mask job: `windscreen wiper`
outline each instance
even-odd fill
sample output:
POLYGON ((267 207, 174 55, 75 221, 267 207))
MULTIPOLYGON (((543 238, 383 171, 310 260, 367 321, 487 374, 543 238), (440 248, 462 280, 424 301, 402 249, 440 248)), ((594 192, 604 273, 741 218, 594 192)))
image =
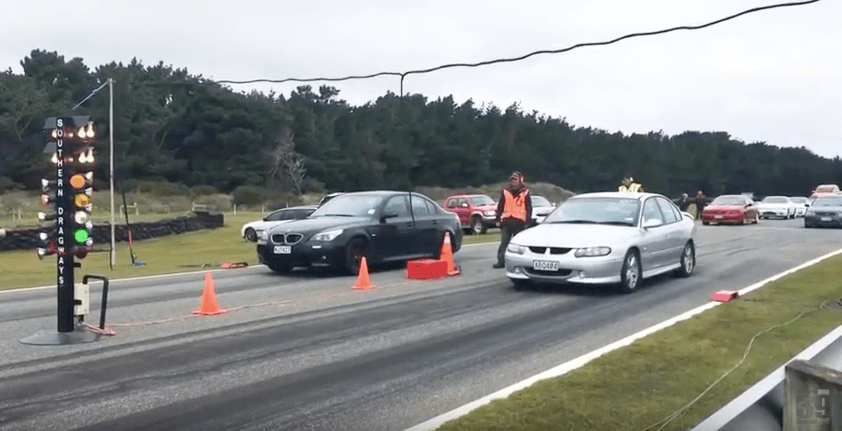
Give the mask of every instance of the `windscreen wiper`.
POLYGON ((593 224, 598 222, 587 220, 566 220, 564 221, 557 221, 549 222, 552 224, 593 224))

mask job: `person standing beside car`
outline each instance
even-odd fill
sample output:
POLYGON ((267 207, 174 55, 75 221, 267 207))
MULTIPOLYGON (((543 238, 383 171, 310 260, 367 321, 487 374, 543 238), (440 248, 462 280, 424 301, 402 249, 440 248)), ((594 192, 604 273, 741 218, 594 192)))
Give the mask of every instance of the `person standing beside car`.
POLYGON ((699 220, 701 219, 704 208, 706 204, 706 197, 703 193, 702 190, 698 190, 695 197, 696 211, 696 219, 699 220))
POLYGON ((678 199, 674 200, 674 201, 679 208, 682 212, 687 212, 690 202, 689 197, 687 193, 683 193, 678 199))
POLYGON ((496 212, 496 217, 501 229, 501 243, 498 250, 497 261, 498 262, 492 267, 496 269, 505 267, 504 259, 506 250, 512 237, 527 227, 531 223, 532 217, 532 208, 531 199, 528 198, 528 190, 525 186, 523 176, 520 172, 516 171, 509 176, 509 188, 503 189, 501 195, 496 212))

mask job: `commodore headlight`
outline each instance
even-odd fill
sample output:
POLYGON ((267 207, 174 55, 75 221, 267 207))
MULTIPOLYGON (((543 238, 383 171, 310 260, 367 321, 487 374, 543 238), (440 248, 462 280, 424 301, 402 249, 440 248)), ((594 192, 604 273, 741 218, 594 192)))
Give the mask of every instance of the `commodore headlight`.
POLYGON ((336 238, 343 233, 343 229, 338 229, 336 230, 324 231, 314 235, 312 239, 315 241, 328 242, 332 241, 336 238))
POLYGON ((575 257, 591 257, 604 256, 610 254, 611 250, 609 247, 590 247, 586 248, 582 248, 578 249, 574 252, 575 257))
POLYGON ((518 244, 510 243, 508 247, 507 246, 507 251, 517 254, 524 254, 526 248, 518 244))
POLYGON ((488 210, 490 211, 485 211, 484 215, 485 214, 487 216, 495 216, 496 214, 496 212, 492 210, 488 210))
POLYGON ((816 214, 814 210, 807 210, 805 215, 810 216, 815 216, 816 214))

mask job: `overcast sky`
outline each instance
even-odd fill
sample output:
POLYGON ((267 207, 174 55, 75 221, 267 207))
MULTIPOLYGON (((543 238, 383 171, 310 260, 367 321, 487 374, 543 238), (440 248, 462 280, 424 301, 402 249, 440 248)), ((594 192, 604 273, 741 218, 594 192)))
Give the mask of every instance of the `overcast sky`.
MULTIPOLYGON (((35 1, 15 1, 15 12, 0 15, 0 67, 22 73, 20 62, 33 48, 59 52, 67 60, 80 56, 90 68, 112 61, 129 62, 134 56, 146 64, 164 63, 215 79, 244 80, 262 78, 338 76, 425 68, 452 62, 471 62, 522 55, 535 50, 561 48, 578 43, 608 40, 630 33, 657 30, 682 25, 698 25, 754 7, 785 2, 781 0, 712 0, 402 1, 398 0, 276 1, 35 1), (63 19, 50 23, 49 12, 68 11, 63 19)), ((660 130, 671 136, 688 130, 724 131, 747 143, 761 141, 780 146, 804 146, 827 158, 842 154, 842 0, 823 0, 812 4, 757 12, 705 29, 629 39, 607 46, 578 48, 568 53, 536 56, 521 62, 442 71, 406 77, 404 91, 434 97, 453 95, 458 104, 470 98, 478 104, 493 103, 503 108, 517 101, 526 110, 564 118, 575 126, 586 126, 627 134, 660 130)), ((399 78, 383 77, 371 80, 331 83, 340 90, 340 97, 357 106, 390 91, 399 92, 399 78)), ((272 90, 288 95, 298 84, 233 85, 234 90, 272 90)))

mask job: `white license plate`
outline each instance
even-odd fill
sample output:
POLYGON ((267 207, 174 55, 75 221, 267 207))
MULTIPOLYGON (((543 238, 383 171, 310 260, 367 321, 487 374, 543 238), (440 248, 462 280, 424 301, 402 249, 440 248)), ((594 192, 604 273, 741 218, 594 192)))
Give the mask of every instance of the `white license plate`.
POLYGON ((548 261, 533 261, 533 267, 535 270, 552 271, 558 271, 559 267, 558 262, 548 261))
POLYGON ((830 217, 821 217, 821 221, 830 221, 833 219, 830 217))
POLYGON ((718 219, 723 219, 724 216, 722 215, 716 215, 715 218, 718 219))
POLYGON ((291 254, 291 246, 274 246, 274 254, 291 254))

